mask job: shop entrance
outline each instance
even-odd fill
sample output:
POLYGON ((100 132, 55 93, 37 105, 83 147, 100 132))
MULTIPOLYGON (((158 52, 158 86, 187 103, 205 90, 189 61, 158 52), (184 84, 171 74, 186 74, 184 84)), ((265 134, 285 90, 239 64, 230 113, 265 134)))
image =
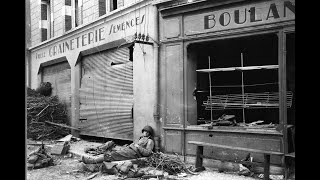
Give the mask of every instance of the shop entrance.
POLYGON ((79 125, 82 128, 80 134, 108 138, 126 140, 133 140, 133 74, 132 51, 132 46, 127 47, 125 46, 105 51, 100 52, 86 56, 82 58, 80 87, 79 91, 80 97, 80 120, 79 125))

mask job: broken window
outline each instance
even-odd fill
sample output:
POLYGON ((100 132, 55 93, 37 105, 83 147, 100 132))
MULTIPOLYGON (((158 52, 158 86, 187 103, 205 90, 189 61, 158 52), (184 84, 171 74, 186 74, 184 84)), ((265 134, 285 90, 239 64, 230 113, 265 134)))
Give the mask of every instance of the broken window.
POLYGON ((118 7, 118 0, 110 0, 110 11, 116 10, 118 7))
MULTIPOLYGON (((195 101, 188 101, 188 107, 196 107, 193 117, 197 116, 195 121, 189 114, 188 119, 189 125, 198 125, 212 123, 224 120, 230 120, 234 123, 223 125, 240 126, 245 126, 259 124, 265 127, 272 126, 279 123, 279 86, 278 45, 278 37, 276 33, 268 34, 258 35, 228 39, 216 40, 208 42, 191 44, 187 49, 188 53, 188 83, 195 84, 192 95, 194 96, 195 101), (197 72, 189 72, 191 69, 197 72)), ((287 106, 291 109, 293 91, 288 88, 287 95, 287 106)))

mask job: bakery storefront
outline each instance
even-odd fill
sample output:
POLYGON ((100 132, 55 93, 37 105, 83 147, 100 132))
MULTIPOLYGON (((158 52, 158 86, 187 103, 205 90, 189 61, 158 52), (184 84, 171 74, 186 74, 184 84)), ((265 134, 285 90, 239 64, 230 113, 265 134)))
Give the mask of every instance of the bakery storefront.
POLYGON ((156 126, 153 116, 155 93, 154 87, 155 79, 155 67, 157 59, 155 47, 154 43, 157 38, 155 21, 156 17, 156 7, 149 2, 137 3, 127 8, 88 24, 77 28, 59 37, 48 40, 35 47, 30 47, 31 55, 31 88, 36 89, 41 82, 51 82, 53 89, 54 95, 58 95, 61 100, 67 101, 70 118, 70 125, 80 129, 80 131, 74 130, 73 133, 77 135, 84 135, 116 139, 127 140, 131 141, 141 134, 141 129, 147 124, 154 127, 156 126))
MULTIPOLYGON (((178 3, 174 1, 166 1, 158 2, 160 39, 161 43, 159 75, 160 87, 161 120, 163 124, 162 137, 162 146, 166 152, 185 155, 187 159, 194 157, 197 147, 187 141, 195 141, 262 150, 290 153, 294 153, 295 98, 295 0, 287 0, 253 1, 239 0, 230 0, 228 1, 182 1, 178 3)), ((203 152, 205 157, 211 159, 233 161, 243 159, 248 152, 210 147, 204 147, 203 152)), ((271 156, 271 164, 280 164, 283 159, 279 156, 271 156)), ((264 160, 263 154, 252 153, 253 160, 259 162, 264 160)))

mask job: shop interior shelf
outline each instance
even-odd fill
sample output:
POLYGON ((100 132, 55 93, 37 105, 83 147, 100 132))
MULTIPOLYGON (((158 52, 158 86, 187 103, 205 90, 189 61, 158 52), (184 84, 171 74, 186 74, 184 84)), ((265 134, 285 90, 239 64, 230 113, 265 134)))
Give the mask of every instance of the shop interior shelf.
MULTIPOLYGON (((275 108, 279 107, 279 93, 277 92, 264 92, 260 93, 254 93, 234 94, 216 95, 212 96, 208 96, 208 97, 207 101, 203 101, 203 106, 205 106, 205 110, 229 109, 253 108, 275 108)), ((291 108, 292 104, 292 95, 293 95, 291 91, 287 91, 287 107, 291 108)))
POLYGON ((235 67, 219 68, 203 69, 199 69, 195 71, 199 72, 203 72, 205 73, 216 72, 229 71, 233 71, 240 70, 238 71, 253 70, 258 70, 271 69, 275 69, 279 68, 279 65, 266 65, 262 66, 251 66, 239 67, 235 67))

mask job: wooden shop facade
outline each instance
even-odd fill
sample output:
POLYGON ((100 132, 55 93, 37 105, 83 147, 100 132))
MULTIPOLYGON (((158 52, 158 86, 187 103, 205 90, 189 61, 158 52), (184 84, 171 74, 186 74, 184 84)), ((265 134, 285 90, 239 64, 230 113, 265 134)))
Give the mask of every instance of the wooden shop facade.
MULTIPOLYGON (((286 153, 294 153, 295 102, 295 0, 261 0, 250 1, 246 0, 190 1, 177 1, 159 0, 157 4, 159 13, 159 39, 160 43, 159 82, 159 102, 161 129, 161 146, 166 152, 183 154, 186 158, 194 157, 197 147, 187 141, 196 141, 238 147, 286 153)), ((248 152, 208 147, 204 147, 203 152, 205 157, 220 160, 240 160, 246 156, 248 152)), ((283 160, 281 156, 271 156, 271 164, 280 164, 283 160)), ((263 162, 263 154, 252 153, 254 161, 263 162)))

